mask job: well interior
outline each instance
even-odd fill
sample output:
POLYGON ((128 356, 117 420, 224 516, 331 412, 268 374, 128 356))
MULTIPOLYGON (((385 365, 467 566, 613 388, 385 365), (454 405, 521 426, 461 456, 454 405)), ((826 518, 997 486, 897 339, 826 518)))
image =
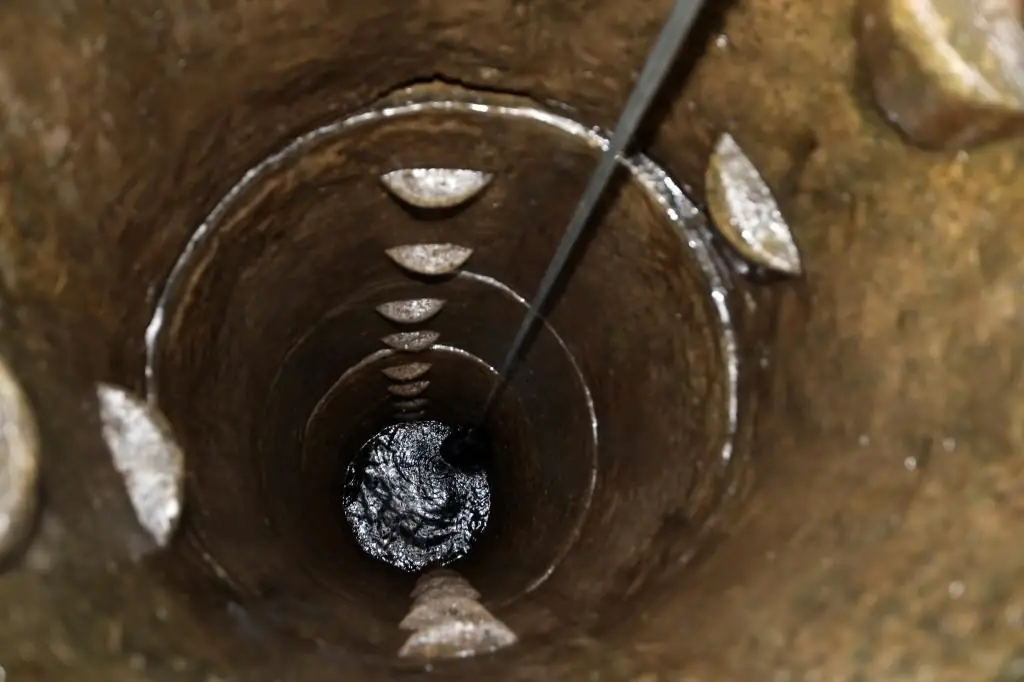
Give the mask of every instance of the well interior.
MULTIPOLYGON (((160 400, 189 455, 189 510, 179 542, 159 556, 138 560, 126 548, 131 519, 98 435, 92 386, 105 379, 145 392, 145 331, 165 279, 194 231, 247 172, 300 136, 418 85, 427 98, 461 87, 542 107, 587 125, 611 126, 669 3, 465 2, 415 5, 384 1, 330 6, 312 2, 208 4, 7 3, 0 26, 0 93, 4 114, 0 227, 4 248, 4 349, 31 394, 45 435, 45 514, 26 560, 0 578, 0 655, 11 679, 285 679, 384 678, 395 673, 396 620, 407 606, 410 581, 362 558, 326 520, 325 500, 294 463, 304 457, 329 479, 341 437, 373 426, 381 386, 374 368, 320 407, 324 422, 307 420, 346 369, 374 351, 387 326, 371 309, 379 296, 419 295, 425 285, 405 279, 382 254, 384 248, 414 241, 466 241, 477 250, 466 267, 528 297, 597 155, 574 136, 496 117, 423 116, 371 125, 318 147, 301 168, 279 169, 226 228, 169 329, 161 357, 160 400), (417 221, 381 191, 377 175, 396 166, 481 166, 497 176, 485 194, 443 221, 417 221)), ((1012 140, 959 156, 910 149, 872 110, 857 79, 853 2, 807 2, 723 3, 708 13, 640 142, 700 204, 706 159, 718 134, 730 130, 776 190, 803 252, 807 276, 793 283, 751 284, 731 275, 724 302, 734 314, 739 373, 736 445, 725 468, 721 449, 729 431, 719 310, 691 248, 638 187, 622 182, 549 319, 569 353, 542 334, 512 394, 492 531, 463 566, 494 611, 524 636, 521 647, 452 667, 452 678, 634 680, 648 674, 722 680, 782 674, 827 679, 930 669, 994 679, 1020 661, 1019 449, 1017 296, 1021 242, 1006 227, 1020 214, 1019 146, 1012 140), (598 417, 597 447, 587 451, 585 405, 563 357, 573 357, 598 417)), ((435 322, 452 345, 497 365, 518 303, 475 280, 461 278, 434 286, 452 301, 435 322)), ((463 415, 489 381, 480 365, 438 356, 436 406, 463 415)))

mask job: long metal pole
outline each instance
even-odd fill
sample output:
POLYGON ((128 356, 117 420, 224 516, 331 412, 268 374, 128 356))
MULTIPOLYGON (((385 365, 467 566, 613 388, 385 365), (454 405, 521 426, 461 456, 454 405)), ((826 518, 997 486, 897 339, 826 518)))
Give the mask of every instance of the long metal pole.
POLYGON ((516 363, 523 345, 548 298, 582 232, 615 171, 619 158, 631 140, 669 70, 681 46, 688 35, 706 0, 677 0, 649 56, 626 103, 609 143, 588 183, 574 212, 564 235, 553 256, 527 312, 509 348, 499 372, 498 382, 492 390, 484 408, 485 416, 516 363))

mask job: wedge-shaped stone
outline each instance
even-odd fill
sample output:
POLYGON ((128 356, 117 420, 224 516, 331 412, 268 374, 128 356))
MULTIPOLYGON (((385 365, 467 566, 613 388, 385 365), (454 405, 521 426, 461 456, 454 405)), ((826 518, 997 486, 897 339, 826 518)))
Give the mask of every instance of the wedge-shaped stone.
POLYGON ((415 398, 407 400, 396 400, 393 404, 396 410, 403 411, 417 411, 421 410, 429 403, 429 399, 425 398, 415 398))
POLYGON ((447 301, 431 298, 422 298, 388 302, 377 306, 376 311, 390 321, 401 324, 416 324, 426 321, 438 314, 444 306, 447 301))
POLYGON ((393 395, 405 398, 412 398, 424 392, 430 384, 428 380, 405 383, 392 384, 388 387, 388 391, 393 395))
POLYGON ((425 243, 404 245, 387 249, 386 253, 396 264, 404 269, 416 274, 431 276, 439 276, 451 274, 464 265, 474 251, 470 248, 450 243, 425 243))
POLYGON ((414 362, 385 368, 381 370, 384 375, 395 381, 411 381, 419 378, 426 374, 431 368, 431 363, 414 362))
POLYGON ((150 534, 159 547, 167 546, 180 521, 184 500, 185 457, 175 440, 170 425, 162 413, 139 398, 118 387, 100 383, 97 388, 103 437, 111 454, 115 467, 123 477, 130 500, 140 523, 150 534))
POLYGON ((1024 131, 1024 33, 1021 0, 863 0, 859 49, 876 102, 888 120, 912 144, 929 149, 961 149, 1024 131))
POLYGON ((800 255, 789 228, 769 187, 755 166, 729 134, 723 134, 715 146, 706 174, 706 187, 709 213, 716 228, 732 248, 750 263, 772 271, 789 275, 799 275, 802 271, 800 255))
POLYGON ((22 546, 32 531, 39 500, 40 438, 35 417, 28 400, 20 384, 5 363, 0 360, 0 560, 22 546))
POLYGON ((499 620, 493 618, 483 622, 464 621, 454 618, 416 632, 410 636, 399 651, 401 657, 425 659, 439 659, 464 658, 491 653, 515 644, 517 640, 515 633, 499 620))
POLYGON ((382 183, 394 196, 406 203, 421 208, 433 209, 454 207, 466 202, 480 192, 489 184, 493 177, 491 173, 476 170, 441 168, 407 168, 391 171, 381 176, 382 183))
POLYGON ((440 569, 423 575, 413 592, 414 603, 410 611, 400 624, 400 628, 413 631, 399 651, 400 656, 429 660, 436 659, 462 658, 490 653, 517 643, 516 634, 478 602, 479 595, 463 577, 452 570, 440 569))

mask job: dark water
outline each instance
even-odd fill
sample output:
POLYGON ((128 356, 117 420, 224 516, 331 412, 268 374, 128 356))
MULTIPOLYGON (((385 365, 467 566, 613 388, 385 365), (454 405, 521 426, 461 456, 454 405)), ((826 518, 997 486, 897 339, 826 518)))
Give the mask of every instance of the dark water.
POLYGON ((490 445, 483 430, 437 421, 418 421, 388 425, 366 442, 345 473, 344 506, 346 518, 360 546, 371 556, 406 571, 415 572, 431 566, 446 565, 466 555, 486 526, 490 508, 490 494, 486 466, 490 445))

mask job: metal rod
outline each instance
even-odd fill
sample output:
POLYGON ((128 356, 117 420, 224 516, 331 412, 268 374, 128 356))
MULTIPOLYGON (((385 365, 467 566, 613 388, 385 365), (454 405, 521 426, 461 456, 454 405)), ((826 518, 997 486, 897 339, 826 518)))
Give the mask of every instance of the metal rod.
POLYGON ((689 33, 706 0, 676 0, 674 7, 649 55, 628 99, 608 145, 588 183, 523 320, 509 348, 499 372, 498 380, 485 403, 484 412, 485 417, 516 363, 525 341, 565 266, 572 251, 616 169, 620 157, 631 140, 669 70, 680 47, 689 33))

